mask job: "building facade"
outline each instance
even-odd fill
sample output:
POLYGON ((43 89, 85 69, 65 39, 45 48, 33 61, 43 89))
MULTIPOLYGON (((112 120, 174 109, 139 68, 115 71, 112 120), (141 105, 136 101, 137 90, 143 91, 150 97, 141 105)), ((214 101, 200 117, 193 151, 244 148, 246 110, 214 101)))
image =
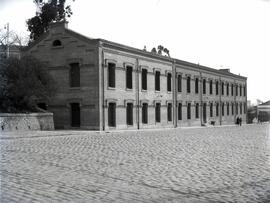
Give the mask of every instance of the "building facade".
POLYGON ((67 28, 66 22, 52 24, 49 31, 26 49, 24 54, 30 54, 47 64, 50 72, 56 81, 58 88, 57 93, 50 103, 46 104, 41 101, 40 105, 54 113, 55 128, 75 128, 100 130, 123 129, 162 128, 167 127, 196 126, 211 124, 219 125, 234 124, 237 117, 241 117, 244 122, 246 121, 247 87, 247 78, 230 73, 227 69, 219 70, 152 53, 101 39, 94 39, 88 38, 67 28))

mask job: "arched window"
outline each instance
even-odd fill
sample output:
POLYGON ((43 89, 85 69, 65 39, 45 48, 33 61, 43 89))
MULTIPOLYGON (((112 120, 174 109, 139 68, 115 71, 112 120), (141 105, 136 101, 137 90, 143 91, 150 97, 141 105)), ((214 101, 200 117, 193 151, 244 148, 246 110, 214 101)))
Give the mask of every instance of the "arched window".
POLYGON ((53 41, 53 45, 54 47, 58 46, 62 46, 62 42, 59 40, 55 40, 53 41))

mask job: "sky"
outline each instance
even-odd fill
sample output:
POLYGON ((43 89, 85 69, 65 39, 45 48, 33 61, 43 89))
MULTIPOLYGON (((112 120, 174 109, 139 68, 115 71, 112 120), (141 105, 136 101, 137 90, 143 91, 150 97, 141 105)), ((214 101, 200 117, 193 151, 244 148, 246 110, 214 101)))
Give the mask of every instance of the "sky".
MULTIPOLYGON (((75 31, 92 38, 101 38, 137 48, 143 49, 145 45, 148 51, 157 46, 162 45, 170 50, 171 57, 218 69, 223 68, 229 68, 232 73, 238 74, 248 77, 247 84, 247 93, 248 99, 254 103, 258 99, 265 101, 270 100, 270 0, 150 0, 74 0, 76 1, 66 0, 71 6, 73 13, 72 17, 68 19, 69 23, 68 27, 75 31)), ((0 0, 0 29, 3 29, 4 25, 9 22, 10 29, 21 35, 28 35, 26 24, 26 20, 34 16, 36 11, 36 7, 32 0, 0 0)))

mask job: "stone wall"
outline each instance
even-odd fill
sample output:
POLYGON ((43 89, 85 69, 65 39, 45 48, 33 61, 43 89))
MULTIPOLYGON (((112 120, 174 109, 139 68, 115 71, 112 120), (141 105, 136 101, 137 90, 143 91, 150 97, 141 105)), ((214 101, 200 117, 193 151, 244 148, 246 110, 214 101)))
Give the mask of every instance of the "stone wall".
POLYGON ((7 131, 14 131, 18 130, 22 131, 29 130, 54 130, 53 113, 41 113, 21 114, 1 113, 0 114, 0 132, 7 131))

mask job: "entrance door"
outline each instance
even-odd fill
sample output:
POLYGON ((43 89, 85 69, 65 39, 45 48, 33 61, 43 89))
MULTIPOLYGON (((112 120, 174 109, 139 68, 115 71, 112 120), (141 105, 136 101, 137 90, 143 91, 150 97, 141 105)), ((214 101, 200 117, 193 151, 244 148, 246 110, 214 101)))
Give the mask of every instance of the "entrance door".
POLYGON ((203 105, 203 122, 206 123, 207 121, 207 112, 206 109, 207 111, 207 106, 205 102, 203 105))
POLYGON ((80 127, 80 104, 78 103, 71 103, 71 126, 74 127, 80 127))

